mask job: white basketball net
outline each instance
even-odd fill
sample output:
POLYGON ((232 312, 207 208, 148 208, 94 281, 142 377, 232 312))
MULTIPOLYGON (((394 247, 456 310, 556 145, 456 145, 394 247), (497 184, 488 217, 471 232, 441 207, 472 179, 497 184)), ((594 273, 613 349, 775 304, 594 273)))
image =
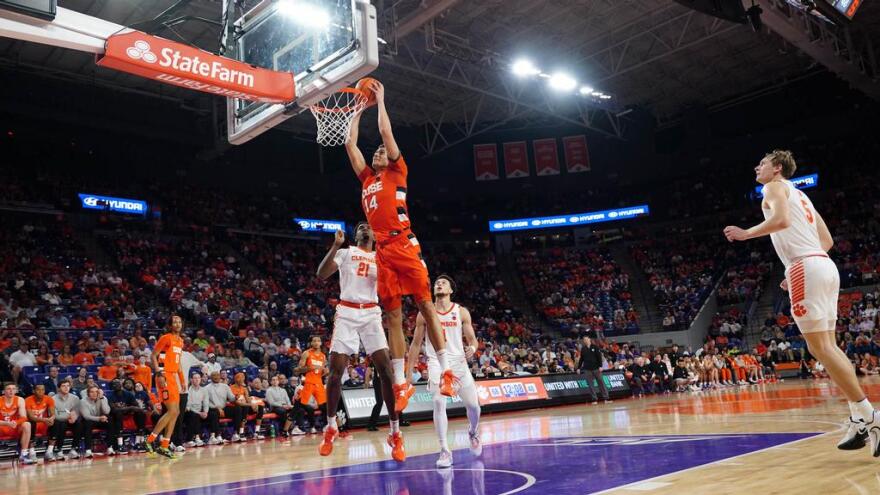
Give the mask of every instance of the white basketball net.
POLYGON ((334 93, 317 104, 309 107, 317 122, 317 142, 323 146, 339 146, 348 142, 351 124, 354 116, 366 107, 368 100, 360 91, 350 88, 345 88, 334 93))

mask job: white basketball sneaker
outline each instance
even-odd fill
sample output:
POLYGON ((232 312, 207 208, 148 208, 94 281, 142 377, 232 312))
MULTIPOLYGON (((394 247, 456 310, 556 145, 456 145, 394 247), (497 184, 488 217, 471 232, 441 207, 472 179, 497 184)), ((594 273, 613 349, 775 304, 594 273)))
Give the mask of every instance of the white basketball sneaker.
POLYGON ((850 416, 844 425, 848 427, 844 436, 837 445, 837 448, 841 450, 857 450, 865 447, 868 436, 868 432, 864 422, 860 420, 856 420, 851 417, 850 416))
POLYGON ((880 457, 880 411, 873 410, 871 421, 865 421, 865 427, 867 431, 871 449, 872 457, 880 457))
POLYGON ((469 432, 470 446, 470 450, 473 455, 477 457, 481 456, 482 450, 482 445, 480 437, 478 432, 469 432))
POLYGON ((451 452, 446 450, 442 450, 440 455, 436 462, 436 468, 450 468, 453 464, 453 458, 451 452))

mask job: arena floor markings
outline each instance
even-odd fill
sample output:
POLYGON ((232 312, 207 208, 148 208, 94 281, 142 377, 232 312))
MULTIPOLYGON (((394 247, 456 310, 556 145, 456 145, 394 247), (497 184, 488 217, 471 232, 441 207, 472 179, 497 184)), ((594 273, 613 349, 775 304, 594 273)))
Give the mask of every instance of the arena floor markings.
MULTIPOLYGON (((660 396, 621 400, 610 404, 567 406, 484 416, 482 431, 484 453, 478 460, 468 451, 467 422, 463 418, 450 421, 449 437, 455 456, 454 468, 440 471, 435 468, 437 441, 431 422, 421 422, 404 429, 408 458, 402 466, 392 461, 384 434, 357 430, 339 440, 331 457, 318 457, 319 435, 190 449, 178 460, 132 455, 24 466, 0 464, 0 493, 29 495, 82 494, 210 494, 385 495, 616 494, 652 493, 656 495, 790 493, 866 494, 880 492, 880 460, 872 458, 866 449, 846 453, 835 448, 848 410, 840 393, 826 380, 789 380, 784 383, 733 388, 717 392, 660 396)), ((880 376, 864 380, 870 399, 880 404, 880 376)))
POLYGON ((255 495, 279 495, 292 493, 353 495, 394 493, 499 495, 552 493, 560 495, 591 494, 683 470, 810 438, 821 433, 762 433, 756 434, 616 436, 604 437, 563 437, 488 445, 480 458, 474 458, 466 448, 454 452, 457 462, 451 470, 434 468, 435 455, 422 455, 409 458, 405 464, 387 461, 203 487, 164 492, 160 495, 250 494, 255 495), (572 475, 578 472, 589 476, 572 475), (644 462, 653 458, 658 462, 644 462), (581 463, 580 469, 573 461, 581 463))

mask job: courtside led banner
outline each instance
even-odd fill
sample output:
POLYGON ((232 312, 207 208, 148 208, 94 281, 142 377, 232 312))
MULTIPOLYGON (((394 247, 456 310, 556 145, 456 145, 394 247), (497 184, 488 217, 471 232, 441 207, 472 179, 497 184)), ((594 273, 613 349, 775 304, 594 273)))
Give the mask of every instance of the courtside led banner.
POLYGON ((489 220, 489 232, 498 232, 563 227, 622 220, 649 215, 649 205, 635 206, 611 210, 607 210, 589 213, 572 214, 549 217, 540 217, 506 220, 489 220))
POLYGON ((323 220, 315 219, 295 218, 294 221, 299 224, 303 231, 310 232, 321 232, 334 233, 339 230, 346 232, 346 224, 344 221, 336 220, 323 220))
POLYGON ((256 67, 186 45, 133 30, 128 30, 120 34, 109 36, 105 46, 105 53, 97 58, 97 65, 110 68, 175 85, 221 96, 268 103, 285 103, 295 100, 295 87, 293 74, 289 72, 280 72, 256 67))
MULTIPOLYGON (((818 182, 819 178, 818 174, 812 174, 804 176, 795 177, 789 180, 799 189, 806 189, 818 186, 818 182)), ((759 198, 763 197, 762 193, 763 185, 755 186, 755 190, 759 198)))
POLYGON ((516 377, 496 380, 482 380, 476 382, 478 397, 481 406, 496 404, 501 404, 546 399, 548 398, 547 392, 540 377, 516 377))
POLYGON ((133 214, 146 215, 148 208, 148 204, 144 201, 133 199, 111 197, 81 193, 78 194, 81 201, 81 205, 85 209, 99 210, 133 214))

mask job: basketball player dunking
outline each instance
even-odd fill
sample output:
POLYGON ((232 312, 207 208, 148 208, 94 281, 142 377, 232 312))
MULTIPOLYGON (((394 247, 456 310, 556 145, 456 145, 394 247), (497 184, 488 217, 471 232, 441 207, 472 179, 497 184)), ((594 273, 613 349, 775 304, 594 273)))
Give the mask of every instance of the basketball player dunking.
MULTIPOLYGON (((377 273, 372 231, 365 221, 357 225, 355 235, 356 246, 340 249, 346 238, 342 230, 336 233, 333 245, 319 265, 316 276, 325 280, 338 270, 340 285, 340 300, 336 308, 330 351, 330 373, 327 383, 327 424, 319 451, 320 455, 327 456, 332 453, 333 443, 339 434, 336 422, 336 414, 341 392, 342 380, 351 355, 358 353, 361 341, 373 364, 382 385, 382 396, 389 414, 389 420, 399 428, 398 413, 394 411, 394 396, 392 386, 392 373, 388 345, 382 324, 382 315, 377 300, 377 273)), ((406 460, 402 435, 393 436, 393 430, 389 442, 392 448, 392 457, 399 462, 406 460)))
POLYGON ((180 408, 180 395, 184 382, 180 366, 181 355, 184 343, 181 334, 183 327, 182 317, 172 314, 170 321, 170 331, 160 337, 151 356, 151 363, 154 371, 163 374, 166 384, 164 388, 157 385, 157 393, 166 411, 156 423, 153 430, 146 440, 145 447, 149 453, 153 453, 153 445, 158 435, 164 432, 159 448, 154 451, 169 458, 176 458, 175 454, 168 449, 180 408), (160 371, 159 362, 160 355, 165 356, 162 365, 162 371, 160 371))
POLYGON ((416 237, 411 228, 406 202, 408 169, 393 135, 391 124, 384 102, 384 85, 374 80, 367 88, 374 93, 378 111, 378 127, 383 143, 373 155, 372 168, 368 167, 357 143, 360 114, 354 116, 346 149, 353 169, 362 184, 362 206, 376 239, 376 260, 378 271, 378 297, 387 317, 394 378, 395 411, 403 411, 415 388, 405 380, 404 359, 406 347, 402 324, 402 296, 411 294, 418 306, 420 315, 427 323, 428 336, 437 352, 437 357, 442 373, 440 379, 440 392, 448 397, 453 395, 453 375, 446 362, 445 341, 431 296, 429 275, 416 237))
MULTIPOLYGON (((475 353, 477 344, 470 313, 467 309, 451 301, 451 296, 455 289, 455 282, 447 275, 441 275, 435 280, 434 291, 436 308, 446 339, 447 360, 456 379, 460 385, 456 393, 465 405, 469 424, 470 451, 478 457, 482 451, 479 433, 480 408, 476 387, 467 362, 475 353), (462 345, 466 339, 467 346, 462 345)), ((428 364, 429 383, 427 388, 434 392, 433 401, 433 419, 441 450, 436 466, 440 468, 452 467, 453 462, 452 454, 447 442, 448 421, 446 412, 447 398, 438 391, 441 372, 434 347, 429 339, 425 348, 428 364)), ((418 314, 409 354, 407 373, 408 377, 413 366, 418 360, 427 322, 418 314)))
POLYGON ((773 246, 786 269, 786 277, 780 286, 790 294, 792 316, 807 342, 809 351, 827 370, 832 380, 841 390, 848 400, 851 414, 847 424, 848 428, 837 448, 844 450, 861 449, 869 439, 873 457, 880 457, 880 412, 874 410, 859 384, 853 366, 835 342, 835 329, 837 318, 837 303, 840 283, 837 268, 827 254, 833 245, 833 239, 824 221, 807 196, 789 181, 796 169, 796 163, 790 151, 775 150, 764 157, 755 169, 757 182, 763 184, 763 197, 762 210, 766 221, 746 230, 733 226, 725 227, 724 234, 729 241, 740 241, 770 235, 773 246))

